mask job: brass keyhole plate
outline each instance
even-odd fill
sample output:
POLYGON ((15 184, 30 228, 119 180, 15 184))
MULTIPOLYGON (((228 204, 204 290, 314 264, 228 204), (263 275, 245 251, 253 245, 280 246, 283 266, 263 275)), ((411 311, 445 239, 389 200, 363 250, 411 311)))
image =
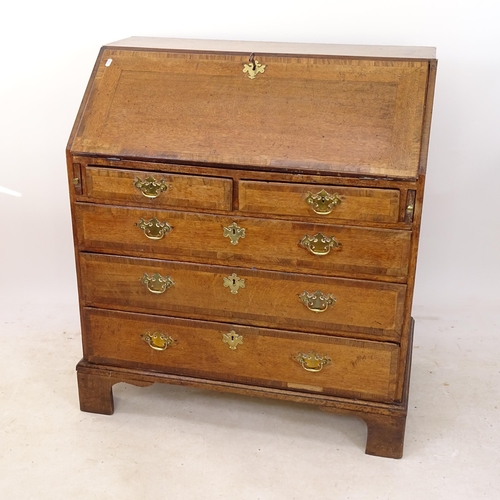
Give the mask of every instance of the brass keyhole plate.
POLYGON ((238 334, 233 330, 231 330, 231 331, 222 335, 222 339, 224 343, 226 343, 231 350, 236 350, 237 346, 243 344, 243 336, 242 336, 238 334))
POLYGON ((236 222, 234 222, 228 226, 223 228, 223 236, 229 238, 232 245, 237 245, 240 238, 245 238, 245 232, 246 232, 245 228, 240 227, 236 222))
POLYGON ((229 288, 232 294, 237 294, 239 289, 241 288, 245 288, 245 280, 237 276, 235 272, 231 275, 223 278, 223 282, 224 286, 229 288))

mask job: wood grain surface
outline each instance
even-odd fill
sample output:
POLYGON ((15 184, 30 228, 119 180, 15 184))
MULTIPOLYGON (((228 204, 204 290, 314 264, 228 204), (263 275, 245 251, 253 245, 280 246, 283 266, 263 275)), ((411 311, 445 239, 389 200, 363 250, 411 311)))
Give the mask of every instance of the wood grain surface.
POLYGON ((134 171, 94 167, 86 167, 85 172, 85 182, 86 194, 90 200, 105 202, 140 204, 146 206, 161 208, 173 207, 178 208, 231 210, 232 206, 232 180, 214 177, 134 171), (164 183, 166 190, 159 192, 158 198, 149 198, 143 195, 140 189, 135 185, 137 181, 144 181, 150 176, 158 183, 164 183))
POLYGON ((346 276, 402 282, 406 280, 411 237, 411 232, 407 231, 315 224, 257 218, 246 218, 179 212, 127 208, 112 206, 80 203, 77 207, 76 220, 78 231, 79 249, 87 251, 196 262, 305 273, 346 276), (331 248, 327 255, 315 255, 300 243, 306 235, 312 237, 321 234, 340 243, 341 247, 331 248), (163 224, 168 223, 171 230, 158 240, 151 240, 138 225, 141 220, 150 221, 154 218, 163 224), (234 245, 224 233, 234 222, 246 232, 234 245))
POLYGON ((391 401, 394 395, 396 370, 399 350, 396 344, 345 339, 285 331, 258 329, 240 325, 205 322, 92 309, 86 309, 85 320, 88 329, 87 346, 88 358, 90 362, 164 371, 163 372, 274 387, 381 401, 391 401), (312 351, 331 360, 318 372, 306 371, 295 358, 299 354, 312 351), (162 351, 152 349, 140 336, 148 332, 162 333, 175 341, 171 346, 162 351), (242 337, 242 342, 233 351, 223 340, 223 333, 234 332, 242 337))
POLYGON ((398 222, 399 216, 400 192, 395 189, 381 189, 361 188, 330 185, 318 185, 295 183, 261 182, 242 180, 238 183, 239 195, 239 208, 242 212, 257 213, 269 215, 287 215, 314 218, 319 217, 326 221, 389 222, 398 222), (337 195, 341 201, 335 206, 329 214, 319 215, 307 201, 308 194, 316 195, 324 189, 330 196, 337 195))
POLYGON ((83 253, 81 257, 81 264, 84 302, 88 306, 200 318, 262 326, 310 331, 330 335, 335 331, 387 339, 400 339, 403 317, 405 286, 397 284, 344 279, 226 267, 191 264, 175 262, 121 257, 83 253), (331 294, 338 300, 324 312, 318 313, 309 310, 298 297, 304 292, 313 293, 319 290, 325 294, 331 294), (151 293, 141 281, 145 273, 150 277, 156 273, 164 277, 168 276, 176 283, 161 294, 151 293), (224 286, 224 278, 234 274, 245 281, 245 287, 234 293, 224 286))
POLYGON ((285 57, 267 56, 259 62, 266 65, 266 71, 252 81, 242 71, 249 57, 227 54, 206 54, 106 49, 102 55, 88 102, 70 149, 74 153, 97 153, 105 155, 191 161, 262 167, 270 165, 330 172, 350 172, 412 179, 417 176, 428 64, 422 61, 387 61, 285 57))

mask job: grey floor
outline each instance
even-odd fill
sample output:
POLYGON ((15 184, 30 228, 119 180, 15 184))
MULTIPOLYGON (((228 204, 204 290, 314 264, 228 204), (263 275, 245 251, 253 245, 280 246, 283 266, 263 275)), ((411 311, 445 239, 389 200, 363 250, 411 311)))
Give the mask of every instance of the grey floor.
POLYGON ((42 306, 0 305, 0 499, 22 499, 244 499, 496 499, 500 498, 500 354, 498 308, 472 304, 461 308, 415 308, 416 327, 410 403, 404 458, 397 461, 364 455, 366 431, 363 421, 320 412, 312 407, 157 384, 145 389, 121 384, 115 386, 115 414, 109 417, 79 412, 74 367, 81 354, 78 315, 73 303, 42 306))

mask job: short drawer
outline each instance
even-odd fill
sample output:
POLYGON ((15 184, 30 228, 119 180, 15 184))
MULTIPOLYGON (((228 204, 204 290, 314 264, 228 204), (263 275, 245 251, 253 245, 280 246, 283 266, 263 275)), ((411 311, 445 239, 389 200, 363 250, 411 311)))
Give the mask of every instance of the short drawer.
POLYGON ((229 267, 213 266, 82 253, 80 257, 83 298, 87 306, 188 317, 228 322, 238 322, 258 326, 283 328, 331 335, 335 331, 357 336, 399 340, 403 319, 403 309, 406 286, 397 284, 293 274, 229 267))
POLYGON ((248 327, 235 324, 228 324, 91 309, 86 309, 84 319, 86 357, 90 362, 158 371, 175 374, 309 392, 386 402, 394 400, 399 349, 396 344, 340 338, 336 337, 248 327))
POLYGON ((150 257, 186 260, 225 265, 231 263, 239 266, 282 271, 294 270, 303 273, 344 275, 350 277, 357 275, 362 278, 378 277, 387 279, 405 281, 408 270, 411 236, 410 231, 314 224, 277 220, 220 216, 167 211, 136 209, 80 203, 76 205, 76 221, 80 250, 150 257))
POLYGON ((232 180, 223 178, 193 175, 171 174, 156 172, 139 171, 97 167, 86 167, 85 183, 87 196, 92 200, 107 203, 124 203, 159 208, 165 208, 230 210, 232 203, 232 180))
POLYGON ((239 184, 239 208, 242 212, 304 217, 317 217, 327 220, 394 223, 398 221, 399 214, 400 192, 395 189, 383 189, 350 187, 330 185, 302 184, 241 180, 239 184))

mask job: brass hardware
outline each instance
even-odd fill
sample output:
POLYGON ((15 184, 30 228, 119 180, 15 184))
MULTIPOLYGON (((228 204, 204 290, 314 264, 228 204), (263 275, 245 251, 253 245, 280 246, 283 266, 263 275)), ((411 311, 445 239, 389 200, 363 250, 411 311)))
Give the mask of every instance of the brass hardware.
POLYGON ((317 313, 324 312, 328 309, 329 306, 333 306, 336 302, 337 299, 331 294, 325 294, 318 290, 314 293, 310 293, 306 291, 299 295, 299 298, 309 310, 317 313))
POLYGON ((327 215, 331 213, 335 207, 339 205, 342 200, 338 193, 329 194, 326 190, 323 189, 315 195, 309 191, 306 196, 305 201, 310 205, 314 212, 320 215, 327 215))
POLYGON ((317 372, 321 371, 324 366, 332 362, 330 358, 325 355, 321 355, 313 351, 306 353, 300 353, 296 355, 293 359, 297 361, 301 365, 304 370, 311 372, 317 372))
POLYGON ((241 344, 243 344, 243 336, 239 335, 233 330, 232 329, 229 333, 225 333, 222 335, 222 339, 224 343, 228 344, 228 347, 232 350, 236 350, 237 346, 241 344))
POLYGON ((223 278, 224 287, 229 287, 232 294, 237 294, 239 288, 245 288, 245 280, 241 278, 239 278, 234 272, 231 276, 223 278))
POLYGON ((159 240, 163 238, 165 234, 171 231, 172 227, 166 222, 161 222, 154 218, 147 221, 141 217, 141 220, 135 224, 138 227, 143 230, 146 237, 155 240, 159 240))
POLYGON ((74 192, 79 195, 83 194, 83 187, 82 182, 83 178, 82 173, 82 167, 80 163, 73 163, 72 166, 72 183, 74 187, 74 192))
POLYGON ((340 250, 342 248, 342 244, 337 241, 333 236, 331 237, 324 236, 322 233, 318 233, 311 237, 307 235, 302 238, 300 242, 301 246, 309 250, 312 254, 320 256, 328 254, 332 248, 336 248, 340 250))
POLYGON ((266 65, 263 65, 258 62, 255 58, 254 54, 252 53, 249 58, 249 64, 244 64, 243 72, 248 73, 248 77, 251 79, 255 79, 256 75, 260 73, 264 73, 266 65))
POLYGON ((152 349, 156 350, 161 351, 165 350, 176 342, 173 338, 158 331, 153 333, 146 332, 141 336, 142 340, 148 344, 152 349))
POLYGON ((416 191, 414 190, 408 190, 407 192, 405 213, 403 215, 405 224, 406 223, 412 223, 414 218, 414 214, 416 198, 416 191))
POLYGON ((148 198, 156 198, 163 192, 167 190, 167 186, 163 180, 158 181, 151 176, 147 176, 143 182, 139 177, 134 182, 134 186, 139 189, 144 196, 148 198))
POLYGON ((232 245, 237 245, 240 238, 245 238, 245 228, 239 227, 236 222, 234 222, 227 227, 223 227, 223 236, 229 238, 232 245))
POLYGON ((151 276, 150 277, 146 272, 141 279, 141 283, 145 285, 148 290, 152 293, 157 294, 161 294, 174 285, 174 282, 170 276, 163 277, 158 273, 156 273, 151 276))
POLYGON ((406 223, 410 223, 413 222, 414 214, 414 206, 413 204, 409 204, 406 208, 406 210, 404 218, 406 223))

